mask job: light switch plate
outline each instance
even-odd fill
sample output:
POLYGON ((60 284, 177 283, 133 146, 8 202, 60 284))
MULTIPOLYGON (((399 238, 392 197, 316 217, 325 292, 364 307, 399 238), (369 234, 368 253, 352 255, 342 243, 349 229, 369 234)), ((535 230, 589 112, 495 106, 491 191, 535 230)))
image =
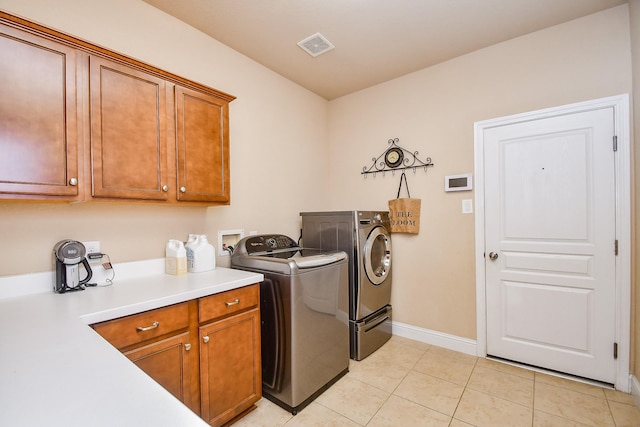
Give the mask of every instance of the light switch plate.
POLYGON ((472 199, 466 199, 462 200, 462 213, 465 214, 469 214, 473 213, 473 210, 472 199))

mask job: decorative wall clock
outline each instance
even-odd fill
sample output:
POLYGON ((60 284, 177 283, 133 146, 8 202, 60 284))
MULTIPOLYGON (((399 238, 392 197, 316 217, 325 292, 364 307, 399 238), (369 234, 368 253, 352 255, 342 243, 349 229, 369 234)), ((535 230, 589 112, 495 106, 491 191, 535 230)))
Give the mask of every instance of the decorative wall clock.
POLYGON ((374 175, 379 172, 385 173, 387 170, 393 173, 397 170, 413 169, 415 173, 417 168, 422 168, 426 171, 428 166, 433 166, 430 156, 426 158, 425 163, 418 158, 418 151, 411 152, 398 145, 399 138, 388 139, 389 146, 382 154, 375 158, 372 158, 372 165, 369 167, 364 166, 361 174, 365 175, 373 173, 374 175))

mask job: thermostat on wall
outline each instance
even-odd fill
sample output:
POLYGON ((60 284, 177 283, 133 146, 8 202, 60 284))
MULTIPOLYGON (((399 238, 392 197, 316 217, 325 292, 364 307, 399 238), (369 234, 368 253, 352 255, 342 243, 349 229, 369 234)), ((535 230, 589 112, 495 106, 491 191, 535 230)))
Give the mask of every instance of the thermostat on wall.
POLYGON ((472 190, 472 175, 470 172, 469 174, 465 174, 445 176, 445 192, 456 191, 463 191, 472 190))

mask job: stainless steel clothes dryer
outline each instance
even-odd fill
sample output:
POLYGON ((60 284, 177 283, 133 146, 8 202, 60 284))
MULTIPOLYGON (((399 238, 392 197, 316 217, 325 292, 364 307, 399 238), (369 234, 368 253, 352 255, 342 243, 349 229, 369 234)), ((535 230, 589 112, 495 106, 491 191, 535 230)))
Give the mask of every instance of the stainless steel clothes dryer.
POLYGON ((300 214, 302 218, 302 241, 305 247, 327 250, 341 250, 349 255, 349 299, 350 357, 356 360, 362 360, 383 345, 391 336, 392 308, 390 304, 392 275, 391 259, 392 260, 390 228, 388 211, 341 211, 337 212, 304 212, 300 214))
POLYGON ((237 245, 231 257, 231 268, 263 273, 265 279, 260 285, 261 306, 262 380, 264 397, 295 414, 348 372, 349 359, 348 292, 348 267, 347 256, 344 252, 300 248, 291 238, 281 235, 257 235, 242 239, 237 245))

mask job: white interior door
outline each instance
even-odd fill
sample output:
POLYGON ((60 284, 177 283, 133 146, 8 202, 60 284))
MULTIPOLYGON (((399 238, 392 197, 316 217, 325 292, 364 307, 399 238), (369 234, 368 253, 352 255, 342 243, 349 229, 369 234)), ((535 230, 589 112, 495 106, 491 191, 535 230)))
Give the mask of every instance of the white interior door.
POLYGON ((616 373, 614 346, 616 331, 616 200, 614 148, 614 109, 610 107, 557 115, 484 129, 484 199, 486 314, 486 354, 614 384, 616 373))

